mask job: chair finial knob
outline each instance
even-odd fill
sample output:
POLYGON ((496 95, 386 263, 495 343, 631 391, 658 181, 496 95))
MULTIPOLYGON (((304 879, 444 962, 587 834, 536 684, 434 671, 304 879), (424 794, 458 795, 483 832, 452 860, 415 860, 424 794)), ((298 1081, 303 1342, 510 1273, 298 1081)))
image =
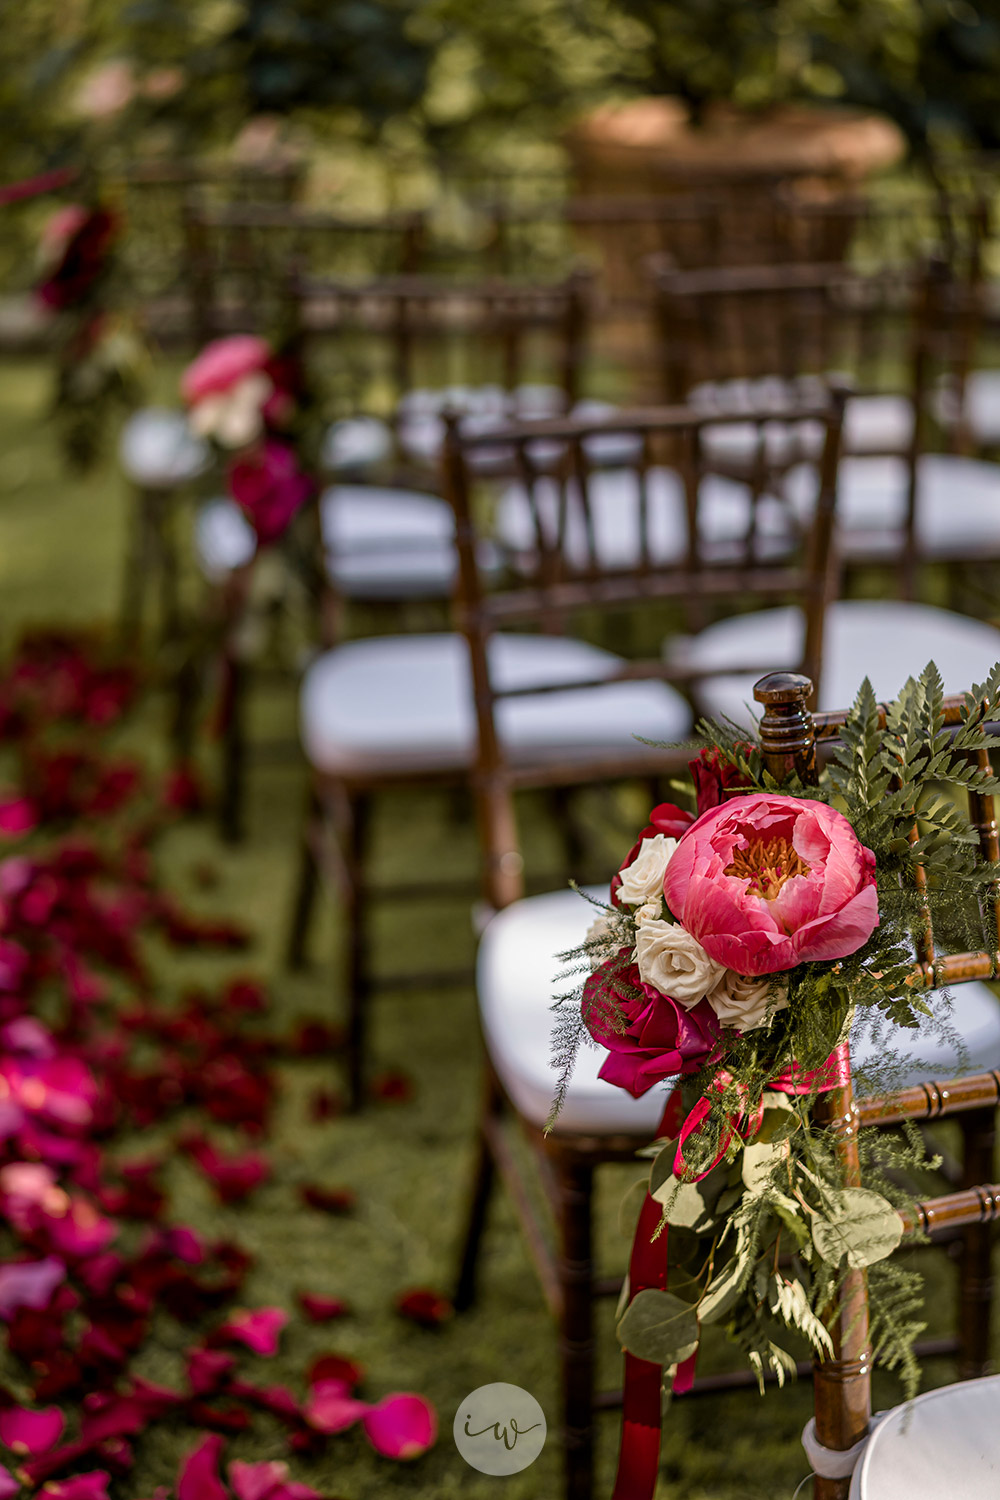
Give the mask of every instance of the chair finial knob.
POLYGON ((759 730, 760 749, 767 769, 779 782, 796 772, 805 783, 816 782, 814 725, 807 704, 813 689, 812 681, 805 675, 786 671, 769 673, 754 685, 754 698, 765 707, 759 730))

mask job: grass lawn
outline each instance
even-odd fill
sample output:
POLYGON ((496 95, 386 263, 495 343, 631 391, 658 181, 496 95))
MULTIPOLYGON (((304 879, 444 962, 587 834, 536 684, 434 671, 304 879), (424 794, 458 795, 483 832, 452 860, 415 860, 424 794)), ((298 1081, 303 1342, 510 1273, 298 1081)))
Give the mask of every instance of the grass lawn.
MULTIPOLYGON (((414 1082, 412 1099, 374 1104, 362 1117, 313 1122, 308 1103, 317 1086, 339 1086, 336 1062, 320 1058, 280 1065, 281 1097, 268 1147, 274 1175, 244 1206, 221 1209, 185 1159, 174 1159, 169 1172, 173 1217, 216 1237, 234 1238, 257 1258, 244 1303, 283 1306, 293 1315, 276 1359, 247 1361, 256 1378, 301 1390, 304 1370, 315 1356, 334 1349, 363 1363, 369 1400, 396 1389, 420 1391, 436 1404, 442 1429, 436 1448, 410 1465, 377 1458, 357 1431, 333 1439, 320 1460, 292 1459, 293 1475, 342 1500, 406 1495, 414 1500, 553 1500, 560 1494, 555 1336, 508 1206, 498 1198, 488 1232, 480 1306, 432 1332, 401 1321, 392 1308, 398 1292, 422 1284, 448 1291, 463 1211, 480 1069, 472 986, 446 993, 424 990, 380 997, 375 1012, 376 1068, 405 1070, 414 1082), (475 1387, 495 1380, 524 1385, 542 1402, 552 1435, 536 1465, 506 1480, 479 1476, 464 1464, 451 1439, 456 1405, 475 1387), (329 1217, 301 1205, 296 1188, 313 1180, 357 1191, 357 1208, 349 1216, 329 1217), (293 1297, 299 1288, 346 1298, 354 1315, 324 1328, 302 1322, 293 1297)), ((67 475, 45 416, 46 371, 31 362, 0 366, 0 617, 6 649, 29 624, 113 624, 122 562, 127 495, 111 461, 83 479, 67 475)), ((280 961, 303 793, 302 767, 291 758, 252 769, 247 840, 234 850, 220 845, 210 820, 190 821, 170 833, 159 851, 165 879, 191 906, 248 922, 258 937, 249 959, 159 951, 153 957, 165 993, 248 966, 270 980, 279 1020, 339 1014, 334 962, 341 935, 329 898, 315 934, 313 968, 289 978, 280 961)), ((812 1404, 803 1386, 765 1397, 738 1395, 673 1406, 666 1425, 660 1500, 756 1500, 791 1495, 808 1470, 798 1439, 812 1404)), ((451 966, 474 952, 468 909, 476 894, 474 837, 467 814, 450 799, 387 800, 376 827, 379 867, 403 878, 467 870, 469 901, 379 913, 376 957, 394 967, 451 966)), ((135 1475, 117 1486, 122 1499, 174 1484, 179 1457, 193 1446, 194 1430, 165 1420, 138 1440, 135 1475)), ((138 1373, 169 1384, 179 1383, 190 1331, 163 1317, 162 1338, 143 1357, 138 1373)), ((164 763, 167 703, 153 692, 125 734, 154 763, 164 763)), ((228 1457, 282 1458, 285 1439, 276 1421, 263 1415, 227 1446, 228 1457)), ((602 1190, 600 1210, 605 1265, 620 1269, 628 1251, 614 1228, 624 1173, 612 1174, 602 1190)), ((260 695, 255 708, 260 721, 294 726, 294 691, 289 685, 260 695)), ((928 1313, 933 1332, 950 1326, 952 1277, 939 1267, 931 1280, 928 1313)), ((596 1494, 610 1493, 618 1423, 602 1418, 596 1494)), ((620 1365, 608 1308, 603 1309, 600 1336, 603 1385, 618 1383, 620 1365)), ((540 858, 555 847, 542 815, 529 821, 540 858)), ((644 807, 631 795, 616 810, 625 826, 637 826, 644 807)), ((894 1380, 877 1379, 876 1408, 900 1399, 894 1380)), ((928 1385, 955 1378, 949 1361, 935 1361, 927 1370, 928 1385)), ((206 737, 199 751, 206 774, 213 772, 213 743, 206 737)), ((705 1368, 721 1367, 725 1356, 709 1350, 705 1368)), ((0 1380, 17 1380, 17 1370, 0 1368, 0 1380)))

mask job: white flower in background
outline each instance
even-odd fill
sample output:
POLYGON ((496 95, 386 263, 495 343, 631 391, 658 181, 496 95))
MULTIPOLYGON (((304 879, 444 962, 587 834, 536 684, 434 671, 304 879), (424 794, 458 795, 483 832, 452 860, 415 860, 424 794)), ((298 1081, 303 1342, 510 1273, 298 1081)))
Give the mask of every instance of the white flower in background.
POLYGON ((746 1032, 767 1025, 777 1011, 788 1006, 787 986, 778 986, 772 976, 744 976, 731 969, 726 969, 718 984, 706 998, 722 1024, 746 1032))
POLYGON ((710 958, 698 941, 679 924, 655 920, 642 923, 636 930, 636 959, 641 979, 664 995, 689 1008, 695 1005, 718 985, 725 973, 725 966, 710 958))
POLYGON ((189 414, 189 425, 196 436, 215 440, 226 448, 243 448, 259 437, 263 430, 263 408, 273 391, 273 384, 269 376, 256 370, 244 376, 226 390, 209 393, 192 405, 189 414))
POLYGON ((677 840, 662 834, 657 834, 642 841, 640 850, 634 861, 621 874, 621 883, 618 893, 618 901, 632 905, 643 905, 649 900, 662 898, 663 880, 667 867, 677 845, 677 840))

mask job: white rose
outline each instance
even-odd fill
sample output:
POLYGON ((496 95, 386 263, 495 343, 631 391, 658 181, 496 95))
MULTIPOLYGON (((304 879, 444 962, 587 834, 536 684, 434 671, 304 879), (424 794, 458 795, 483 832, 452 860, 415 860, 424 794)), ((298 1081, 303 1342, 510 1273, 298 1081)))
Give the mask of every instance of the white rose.
POLYGON ((654 899, 646 902, 634 911, 634 920, 637 926, 650 921, 662 920, 663 914, 663 904, 661 899, 654 899))
POLYGON ((744 1032, 766 1026, 777 1011, 788 1006, 787 986, 778 986, 771 976, 744 976, 727 968, 718 984, 707 997, 720 1022, 744 1032))
POLYGON ((687 1007, 694 1006, 719 984, 725 972, 725 966, 711 959, 697 940, 680 925, 662 921, 647 921, 636 929, 636 958, 641 979, 665 995, 687 1007))
POLYGON ((662 897, 663 878, 678 841, 663 834, 657 834, 642 841, 639 852, 634 861, 621 874, 621 883, 618 893, 619 901, 632 905, 641 905, 652 899, 662 897))

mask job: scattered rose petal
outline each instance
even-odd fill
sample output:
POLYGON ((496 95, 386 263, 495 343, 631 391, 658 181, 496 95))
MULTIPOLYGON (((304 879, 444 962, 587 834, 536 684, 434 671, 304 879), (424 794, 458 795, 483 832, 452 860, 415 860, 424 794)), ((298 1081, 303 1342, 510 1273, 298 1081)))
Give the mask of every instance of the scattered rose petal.
POLYGON ((396 1301, 396 1310, 402 1316, 424 1328, 436 1328, 453 1316, 454 1309, 449 1299, 430 1289, 419 1288, 400 1294, 396 1301))
POLYGON ((0 1465, 0 1500, 12 1500, 13 1496, 17 1495, 21 1489, 21 1484, 4 1466, 0 1465))
POLYGON ((353 1388, 360 1384, 364 1377, 364 1370, 362 1366, 347 1357, 332 1353, 319 1356, 312 1364, 308 1372, 308 1384, 313 1385, 320 1381, 333 1380, 341 1381, 353 1388))
POLYGON ((334 1434, 345 1430, 356 1423, 369 1409, 367 1404, 353 1397, 348 1383, 341 1380, 321 1380, 312 1386, 308 1397, 302 1409, 303 1418, 313 1429, 326 1434, 334 1434))
POLYGON ((348 1304, 340 1299, 316 1294, 301 1292, 297 1294, 297 1299, 303 1312, 311 1321, 319 1323, 333 1320, 349 1314, 348 1304))
POLYGON ((356 1195, 352 1189, 329 1189, 316 1185, 305 1185, 300 1190, 300 1198, 305 1205, 321 1211, 337 1215, 349 1213, 356 1205, 356 1195))
POLYGON ((266 1308, 249 1311, 237 1311, 213 1336, 213 1341, 241 1342, 258 1355, 276 1355, 280 1333, 288 1321, 288 1313, 276 1308, 266 1308))
POLYGON ((0 1412, 0 1439, 11 1451, 21 1455, 36 1455, 48 1452, 58 1441, 64 1429, 65 1420, 61 1411, 56 1407, 35 1410, 14 1406, 0 1412))
POLYGON ((433 1407, 419 1395, 395 1392, 367 1410, 362 1419, 363 1428, 373 1447, 385 1457, 406 1460, 416 1458, 425 1452, 434 1444, 437 1434, 437 1419, 433 1407))
POLYGON ((177 1490, 178 1500, 230 1500, 219 1476, 219 1464, 223 1443, 222 1436, 207 1436, 182 1464, 178 1475, 177 1490))
POLYGON ((111 1477, 107 1471, 93 1471, 89 1473, 75 1475, 61 1481, 46 1484, 44 1491, 47 1500, 108 1500, 107 1488, 111 1477))
POLYGON ((0 1267, 0 1318, 6 1320, 19 1308, 41 1309, 47 1306, 54 1290, 66 1279, 66 1268, 60 1261, 52 1257, 46 1257, 40 1260, 15 1263, 0 1267))

